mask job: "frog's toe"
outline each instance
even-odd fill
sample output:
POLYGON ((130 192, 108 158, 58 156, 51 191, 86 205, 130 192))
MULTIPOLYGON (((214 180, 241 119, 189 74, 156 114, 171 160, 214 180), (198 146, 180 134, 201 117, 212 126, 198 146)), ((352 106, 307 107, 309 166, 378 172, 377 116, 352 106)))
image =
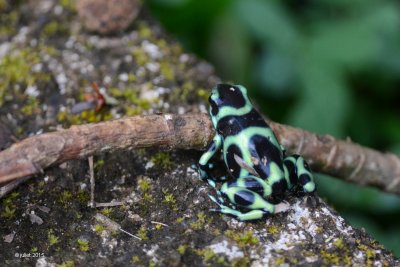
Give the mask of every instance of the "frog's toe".
POLYGON ((208 195, 211 200, 219 205, 220 205, 225 203, 223 198, 221 194, 217 191, 217 198, 211 195, 208 195))
POLYGON ((207 196, 214 202, 219 205, 220 204, 216 199, 214 196, 210 195, 207 196))
POLYGON ((215 197, 211 195, 208 195, 211 200, 218 205, 221 206, 224 202, 222 198, 218 197, 218 199, 215 197))

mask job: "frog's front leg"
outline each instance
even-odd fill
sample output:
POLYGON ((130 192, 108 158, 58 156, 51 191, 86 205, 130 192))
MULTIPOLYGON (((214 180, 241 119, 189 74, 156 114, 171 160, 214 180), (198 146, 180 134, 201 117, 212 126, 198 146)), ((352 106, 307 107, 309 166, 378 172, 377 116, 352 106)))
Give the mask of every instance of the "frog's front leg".
POLYGON ((209 197, 220 207, 216 209, 211 210, 230 215, 242 221, 257 220, 275 212, 275 205, 268 202, 266 198, 272 194, 272 187, 260 178, 253 176, 247 176, 249 177, 240 178, 234 181, 224 183, 219 191, 219 195, 224 196, 229 199, 229 201, 233 206, 233 208, 224 205, 220 197, 218 199, 211 196, 209 197), (241 207, 249 210, 243 212, 236 209, 236 207, 241 207))
POLYGON ((290 183, 291 183, 291 187, 298 186, 306 193, 311 193, 316 190, 316 186, 314 182, 313 176, 309 167, 307 163, 304 158, 298 155, 294 155, 284 158, 284 164, 287 169, 290 183))
MULTIPOLYGON (((210 162, 211 159, 220 149, 222 145, 222 136, 217 134, 216 134, 213 139, 211 143, 209 145, 206 152, 203 153, 199 161, 199 170, 200 178, 204 180, 210 181, 209 183, 214 180, 210 175, 210 171, 213 167, 213 166, 210 162)), ((211 184, 212 185, 215 187, 215 185, 211 184)))

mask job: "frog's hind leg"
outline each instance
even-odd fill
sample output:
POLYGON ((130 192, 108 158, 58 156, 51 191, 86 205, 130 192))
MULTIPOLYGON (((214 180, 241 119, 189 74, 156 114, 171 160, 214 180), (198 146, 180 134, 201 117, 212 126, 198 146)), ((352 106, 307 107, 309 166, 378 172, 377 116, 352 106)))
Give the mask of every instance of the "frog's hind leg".
POLYGON ((249 221, 261 219, 269 215, 271 213, 267 210, 251 210, 246 212, 242 212, 238 210, 222 205, 220 205, 220 207, 216 209, 210 209, 210 211, 212 211, 219 212, 224 214, 229 215, 241 221, 249 221))
POLYGON ((298 155, 292 155, 284 159, 284 164, 288 172, 287 174, 291 187, 298 186, 306 193, 311 193, 315 192, 316 188, 314 181, 313 176, 309 167, 307 163, 304 158, 298 155))
MULTIPOLYGON (((238 178, 237 180, 225 182, 221 187, 220 191, 216 187, 215 181, 207 180, 210 185, 216 190, 218 201, 218 203, 225 203, 223 196, 226 196, 229 200, 229 196, 232 190, 231 188, 243 188, 256 193, 266 199, 271 195, 272 191, 271 186, 262 179, 255 176, 249 175, 242 178, 238 178)), ((213 200, 216 198, 208 196, 213 200)), ((231 203, 235 203, 231 199, 230 200, 231 203)))
MULTIPOLYGON (((234 208, 229 207, 225 205, 221 202, 219 198, 217 199, 211 196, 210 197, 220 208, 210 210, 215 211, 230 215, 242 221, 256 220, 264 217, 270 214, 275 213, 275 205, 270 203, 261 195, 259 193, 239 185, 241 185, 246 181, 242 181, 246 178, 241 178, 234 182, 226 183, 221 187, 220 194, 224 196, 229 200, 233 207, 234 208), (249 211, 241 211, 236 209, 236 207, 241 207, 249 211)), ((269 185, 265 184, 265 186, 270 193, 266 192, 267 195, 271 193, 269 185)), ((254 183, 255 184, 254 180, 251 181, 254 183)), ((258 179, 260 178, 254 177, 258 179)))

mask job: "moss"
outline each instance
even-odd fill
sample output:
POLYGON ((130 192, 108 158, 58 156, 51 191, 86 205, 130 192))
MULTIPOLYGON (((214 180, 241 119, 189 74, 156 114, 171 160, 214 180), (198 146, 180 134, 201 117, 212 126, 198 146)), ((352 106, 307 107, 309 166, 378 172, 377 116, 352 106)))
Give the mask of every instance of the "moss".
POLYGON ((164 196, 163 203, 164 203, 168 204, 174 211, 178 210, 177 203, 176 199, 173 194, 168 191, 168 189, 162 189, 163 194, 164 192, 164 196))
POLYGON ((60 242, 58 237, 55 235, 54 234, 52 229, 51 228, 48 232, 48 236, 49 246, 52 246, 60 242))
POLYGON ((231 266, 236 267, 245 267, 250 266, 250 258, 245 256, 246 257, 244 257, 238 259, 234 259, 231 263, 230 262, 231 266))
POLYGON ((82 218, 83 217, 82 213, 81 213, 77 211, 75 211, 74 214, 76 219, 78 220, 82 218))
POLYGON ((15 205, 14 201, 16 200, 19 195, 19 193, 17 192, 12 192, 7 198, 3 199, 2 204, 2 212, 0 213, 0 217, 4 218, 5 219, 13 219, 15 216, 17 206, 15 205))
POLYGON ((59 0, 59 3, 64 9, 74 12, 76 11, 76 7, 75 2, 74 0, 59 0))
POLYGON ((336 254, 325 251, 327 250, 323 250, 320 252, 321 258, 322 256, 323 262, 324 264, 335 265, 339 265, 340 261, 340 256, 336 254))
POLYGON ((151 190, 152 186, 151 180, 148 178, 143 177, 138 180, 138 189, 143 193, 147 192, 151 190))
POLYGON ((110 216, 113 211, 113 209, 108 207, 109 208, 105 208, 101 210, 101 214, 102 214, 107 217, 111 217, 110 216))
POLYGON ((372 266, 373 264, 373 260, 376 256, 376 251, 363 244, 360 244, 356 247, 365 253, 366 257, 366 265, 368 266, 372 266))
POLYGON ((38 252, 38 247, 32 247, 30 251, 31 252, 33 253, 38 252))
POLYGON ((99 112, 94 111, 96 110, 87 110, 75 115, 71 116, 70 121, 71 119, 71 124, 76 124, 93 123, 110 120, 114 117, 109 113, 99 112))
MULTIPOLYGON (((17 25, 20 19, 20 13, 16 10, 6 13, 5 11, 4 14, 1 6, 0 8, 0 12, 2 12, 1 16, 0 17, 0 36, 8 36, 15 35, 16 33, 17 25)), ((6 6, 2 6, 6 9, 8 8, 6 3, 6 6)), ((0 0, 4 3, 5 0, 0 0)))
POLYGON ((343 262, 345 266, 350 266, 352 261, 352 257, 348 255, 344 256, 346 257, 343 257, 343 262))
MULTIPOLYGON (((123 89, 115 88, 110 88, 109 91, 110 95, 120 100, 122 100, 120 105, 122 106, 124 110, 126 115, 131 116, 140 114, 147 110, 151 107, 151 103, 158 101, 158 99, 155 99, 151 102, 148 100, 140 97, 140 90, 136 88, 127 88, 123 89)), ((152 88, 152 84, 148 83, 142 86, 148 89, 152 88)))
POLYGON ((173 81, 175 78, 175 74, 173 66, 169 63, 165 61, 164 62, 160 62, 160 71, 161 75, 165 78, 165 80, 169 81, 173 81))
POLYGON ((285 258, 281 257, 279 257, 275 259, 275 266, 279 266, 283 264, 285 264, 285 258))
POLYGON ((344 243, 342 238, 339 238, 337 239, 332 243, 339 249, 343 249, 344 247, 344 243))
POLYGON ((150 192, 152 187, 152 180, 147 177, 141 177, 138 181, 138 188, 142 195, 144 202, 153 202, 153 198, 150 192))
POLYGON ((214 236, 220 236, 221 234, 221 233, 220 229, 217 228, 213 230, 212 233, 214 236))
POLYGON ((202 257, 204 262, 207 263, 212 261, 217 263, 221 265, 222 264, 225 262, 225 258, 221 256, 218 256, 213 250, 209 248, 204 248, 206 249, 200 249, 194 250, 196 254, 202 257))
POLYGON ((0 11, 4 11, 8 6, 8 2, 7 4, 6 0, 0 0, 0 11))
POLYGON ((184 221, 186 219, 183 217, 178 217, 176 220, 177 223, 180 223, 184 221))
POLYGON ((10 99, 12 90, 8 89, 14 85, 19 84, 25 87, 33 84, 39 79, 50 79, 49 74, 45 74, 32 71, 32 67, 36 64, 40 63, 41 60, 38 51, 31 48, 24 49, 16 50, 10 52, 2 58, 0 60, 0 79, 3 83, 0 83, 0 107, 3 103, 7 91, 10 94, 10 99))
POLYGON ((138 24, 139 25, 138 30, 138 35, 140 39, 150 39, 150 38, 152 35, 152 31, 148 24, 144 21, 139 21, 138 24))
POLYGON ((80 203, 85 204, 88 202, 89 202, 90 198, 89 194, 86 190, 80 189, 77 194, 77 199, 78 199, 80 203))
POLYGON ((210 96, 210 91, 202 88, 200 88, 196 91, 197 95, 198 96, 203 99, 204 102, 207 102, 208 100, 209 94, 210 96))
POLYGON ((274 225, 271 225, 267 227, 267 232, 270 234, 276 234, 280 232, 280 228, 274 225))
POLYGON ((128 82, 133 82, 137 80, 137 79, 136 75, 132 73, 128 73, 128 82))
POLYGON ((80 250, 83 252, 85 252, 89 251, 89 242, 86 240, 82 239, 78 239, 77 242, 78 245, 80 250))
POLYGON ((75 265, 73 261, 72 260, 68 260, 60 264, 57 264, 57 267, 74 267, 75 265))
POLYGON ((204 212, 201 212, 197 213, 197 219, 196 221, 191 223, 190 225, 192 229, 198 230, 203 228, 206 222, 206 216, 204 212))
POLYGON ((65 111, 61 111, 57 113, 57 120, 60 122, 64 122, 68 121, 68 115, 67 111, 63 110, 65 111))
POLYGON ((104 230, 105 229, 103 225, 99 224, 97 224, 94 226, 94 230, 96 234, 100 235, 104 230))
POLYGON ((105 163, 105 161, 103 160, 97 160, 94 164, 94 169, 100 169, 105 163))
POLYGON ((186 99, 188 95, 192 93, 194 89, 194 85, 193 82, 189 81, 187 81, 182 85, 181 100, 182 100, 186 99))
POLYGON ((177 248, 178 252, 182 255, 185 254, 187 247, 186 245, 179 245, 178 250, 177 248))
POLYGON ((132 52, 132 57, 133 55, 134 60, 138 65, 142 66, 146 64, 151 61, 149 57, 141 47, 135 47, 132 52))
POLYGON ((147 229, 143 224, 139 229, 136 235, 143 240, 148 240, 148 231, 147 229))
POLYGON ((136 255, 132 257, 132 263, 139 264, 137 263, 141 262, 139 256, 136 255))
POLYGON ((15 215, 16 209, 9 206, 5 206, 4 209, 0 215, 2 218, 7 219, 11 219, 15 217, 15 215))
POLYGON ((62 31, 61 28, 62 27, 61 24, 56 21, 51 21, 45 25, 43 29, 43 33, 48 36, 54 35, 62 31))
MULTIPOLYGON (((191 95, 195 93, 195 87, 192 81, 187 81, 178 89, 180 90, 173 90, 171 96, 172 94, 172 99, 174 99, 180 101, 185 101, 189 95, 191 95)), ((206 98, 206 99, 208 98, 208 94, 206 98)))
POLYGON ((253 246, 259 244, 259 241, 257 237, 255 236, 254 235, 252 231, 248 230, 243 232, 244 233, 235 232, 232 230, 228 230, 224 232, 224 235, 233 240, 237 242, 240 247, 253 246))
POLYGON ((64 207, 68 207, 67 206, 73 199, 73 194, 72 196, 71 192, 65 190, 65 191, 62 192, 58 198, 58 202, 64 206, 64 207))
POLYGON ((172 169, 173 165, 173 161, 169 153, 162 152, 158 152, 149 159, 156 165, 161 167, 165 169, 172 169))
POLYGON ((37 99, 38 98, 32 97, 28 97, 27 103, 23 106, 22 105, 21 111, 24 115, 29 116, 33 115, 34 114, 39 111, 39 103, 37 99))

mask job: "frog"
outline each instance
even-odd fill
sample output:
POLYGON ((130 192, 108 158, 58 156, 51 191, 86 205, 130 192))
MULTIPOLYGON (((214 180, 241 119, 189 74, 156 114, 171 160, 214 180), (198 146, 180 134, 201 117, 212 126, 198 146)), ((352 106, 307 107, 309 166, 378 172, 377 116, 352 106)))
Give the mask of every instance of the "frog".
POLYGON ((304 158, 296 154, 287 156, 284 148, 279 142, 272 129, 262 116, 254 107, 248 96, 246 87, 239 85, 233 85, 220 83, 213 88, 208 100, 210 104, 209 111, 212 123, 216 133, 205 151, 200 157, 197 168, 201 179, 215 189, 216 196, 209 195, 210 199, 218 206, 210 210, 231 216, 241 221, 251 221, 258 220, 277 213, 281 211, 279 207, 286 192, 296 190, 310 195, 317 190, 311 170, 304 158), (223 160, 227 169, 228 175, 218 177, 212 174, 215 164, 211 162, 217 155, 221 150, 223 160), (219 183, 223 184, 218 188, 219 183))

